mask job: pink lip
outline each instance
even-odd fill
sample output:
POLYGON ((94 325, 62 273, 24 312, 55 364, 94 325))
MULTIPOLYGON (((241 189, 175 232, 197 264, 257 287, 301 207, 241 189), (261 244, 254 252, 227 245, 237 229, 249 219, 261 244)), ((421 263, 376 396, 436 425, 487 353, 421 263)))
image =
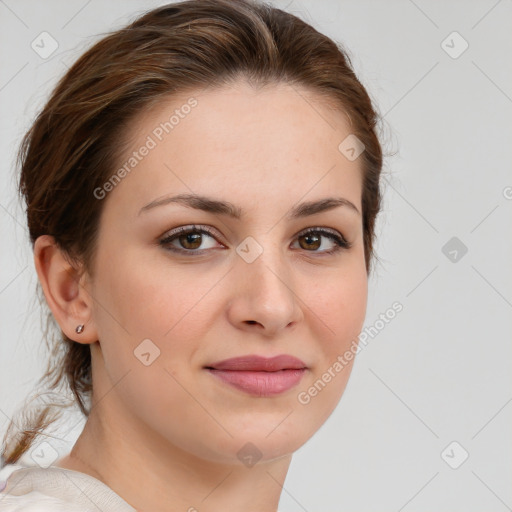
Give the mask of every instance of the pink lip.
POLYGON ((252 371, 261 371, 272 372, 281 370, 296 369, 302 369, 306 368, 306 364, 296 357, 288 355, 281 355, 270 358, 254 355, 247 355, 245 356, 237 357, 224 360, 208 365, 207 368, 212 368, 216 370, 235 370, 239 371, 243 370, 252 371))
POLYGON ((205 367, 212 374, 229 384, 247 393, 258 396, 272 396, 287 391, 299 383, 307 368, 304 362, 295 357, 287 355, 281 355, 271 358, 267 358, 254 355, 249 355, 220 361, 205 367))

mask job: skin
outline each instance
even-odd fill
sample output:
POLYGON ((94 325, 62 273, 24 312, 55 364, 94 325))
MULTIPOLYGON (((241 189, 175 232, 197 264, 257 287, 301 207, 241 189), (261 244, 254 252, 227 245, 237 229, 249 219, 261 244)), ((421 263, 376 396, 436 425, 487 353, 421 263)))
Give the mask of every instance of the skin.
POLYGON ((104 199, 93 274, 79 277, 49 236, 40 237, 35 243, 35 265, 50 308, 65 334, 78 342, 90 344, 94 385, 93 408, 83 431, 69 455, 54 465, 87 473, 104 482, 138 511, 219 510, 276 511, 292 454, 323 425, 340 400, 352 369, 353 359, 307 404, 300 404, 298 394, 312 386, 357 339, 366 315, 367 287, 361 214, 343 206, 300 219, 287 220, 285 214, 298 203, 336 196, 348 199, 361 211, 361 160, 349 161, 337 147, 351 133, 345 117, 313 93, 281 83, 257 89, 242 80, 227 86, 172 97, 135 119, 130 129, 131 152, 144 144, 148 135, 193 95, 199 103, 104 199), (274 397, 253 397, 220 381, 203 368, 209 363, 246 354, 266 355, 291 354, 305 362, 308 368, 298 386, 274 397), (138 214, 142 207, 156 199, 181 193, 196 193, 228 201, 246 211, 241 221, 171 203, 138 214), (211 226, 217 239, 203 234, 201 246, 182 245, 178 239, 165 247, 157 242, 173 228, 192 225, 211 226), (317 243, 297 234, 306 228, 330 227, 351 243, 353 247, 325 255, 336 244, 323 234, 317 243), (235 250, 250 235, 264 250, 251 264, 245 261, 235 250), (160 349, 160 355, 147 367, 133 353, 145 338, 160 349), (262 458, 251 468, 240 461, 236 453, 248 442, 256 446, 262 458), (176 255, 168 247, 205 249, 203 256, 176 255), (82 335, 74 331, 78 324, 86 325, 82 335))

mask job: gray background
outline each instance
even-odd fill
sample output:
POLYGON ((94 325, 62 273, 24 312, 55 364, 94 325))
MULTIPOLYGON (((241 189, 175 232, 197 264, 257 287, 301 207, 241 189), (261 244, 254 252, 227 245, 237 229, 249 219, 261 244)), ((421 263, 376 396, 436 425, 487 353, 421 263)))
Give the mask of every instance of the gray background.
MULTIPOLYGON (((385 122, 384 142, 387 151, 398 153, 386 160, 383 180, 385 201, 377 226, 379 263, 371 279, 366 326, 370 326, 398 300, 405 309, 375 335, 357 357, 350 381, 338 408, 323 427, 293 458, 279 507, 283 512, 298 511, 499 511, 512 510, 512 376, 511 312, 512 304, 512 158, 512 0, 495 0, 438 2, 422 0, 367 1, 287 1, 271 2, 302 17, 349 49, 356 71, 377 103, 385 122), (470 456, 456 469, 449 467, 459 465, 465 450, 470 456), (460 56, 465 39, 470 46, 460 56)), ((66 68, 103 33, 122 26, 141 11, 163 3, 158 1, 28 1, 0 0, 0 134, 1 154, 0 227, 1 245, 0 278, 0 433, 5 432, 7 421, 43 372, 46 360, 40 332, 39 307, 34 297, 36 278, 22 210, 15 196, 14 153, 25 130, 66 68), (60 46, 49 58, 42 59, 30 46, 42 31, 48 31, 60 46)), ((69 451, 83 424, 72 415, 62 428, 61 456, 69 451)))

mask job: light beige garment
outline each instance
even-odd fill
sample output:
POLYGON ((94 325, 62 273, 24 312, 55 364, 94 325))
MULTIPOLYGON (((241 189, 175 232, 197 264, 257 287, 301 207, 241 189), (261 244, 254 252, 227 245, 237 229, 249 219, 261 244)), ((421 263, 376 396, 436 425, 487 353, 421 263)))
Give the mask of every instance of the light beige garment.
POLYGON ((39 466, 25 466, 17 464, 10 464, 3 467, 0 473, 0 490, 5 483, 5 488, 0 491, 0 512, 97 512, 136 512, 136 509, 131 506, 105 484, 92 476, 87 474, 54 466, 43 468, 39 466))

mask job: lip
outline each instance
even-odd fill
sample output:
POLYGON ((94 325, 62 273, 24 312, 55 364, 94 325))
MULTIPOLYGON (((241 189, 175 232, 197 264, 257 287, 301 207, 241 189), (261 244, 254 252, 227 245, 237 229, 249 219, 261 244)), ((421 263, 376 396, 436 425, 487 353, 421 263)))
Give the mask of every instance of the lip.
POLYGON ((205 366, 205 369, 225 383, 251 395, 258 396, 273 396, 284 392, 294 387, 299 383, 307 369, 306 363, 291 355, 281 355, 270 358, 254 355, 245 356, 228 359, 205 366))
POLYGON ((211 368, 216 370, 253 371, 263 371, 270 372, 282 370, 294 370, 303 369, 307 367, 305 363, 299 359, 290 355, 284 354, 269 358, 256 355, 249 355, 227 359, 209 365, 205 368, 211 368))

